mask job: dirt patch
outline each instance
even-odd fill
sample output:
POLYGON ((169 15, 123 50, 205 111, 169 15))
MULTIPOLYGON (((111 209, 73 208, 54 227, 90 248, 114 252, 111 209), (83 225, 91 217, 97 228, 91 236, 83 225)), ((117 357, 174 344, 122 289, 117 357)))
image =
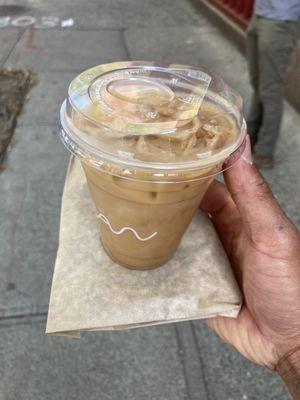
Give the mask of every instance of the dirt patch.
POLYGON ((37 83, 37 76, 29 71, 19 70, 0 70, 0 166, 3 161, 5 154, 14 132, 19 114, 22 110, 27 95, 31 87, 37 83))

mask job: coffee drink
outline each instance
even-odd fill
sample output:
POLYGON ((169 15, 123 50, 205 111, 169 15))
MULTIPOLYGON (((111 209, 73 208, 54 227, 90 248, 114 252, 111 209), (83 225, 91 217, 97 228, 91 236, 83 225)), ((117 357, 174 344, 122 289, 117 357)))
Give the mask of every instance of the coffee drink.
POLYGON ((119 264, 132 269, 151 269, 162 265, 172 257, 199 206, 201 200, 217 173, 221 172, 225 161, 240 149, 244 141, 245 131, 241 114, 241 102, 239 96, 218 78, 208 71, 185 66, 162 66, 133 62, 129 63, 117 63, 100 66, 83 73, 70 84, 68 101, 62 106, 61 117, 62 125, 61 136, 67 147, 81 159, 99 224, 101 241, 108 255, 119 264))

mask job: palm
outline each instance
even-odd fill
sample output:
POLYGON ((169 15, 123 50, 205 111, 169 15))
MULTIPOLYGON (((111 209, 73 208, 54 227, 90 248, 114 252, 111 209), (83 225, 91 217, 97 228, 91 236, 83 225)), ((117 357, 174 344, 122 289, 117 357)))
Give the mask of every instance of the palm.
POLYGON ((228 237, 232 237, 231 241, 227 239, 227 244, 230 248, 229 259, 233 267, 244 296, 244 302, 240 313, 237 319, 223 318, 222 317, 211 319, 207 322, 216 331, 223 340, 234 347, 243 355, 252 361, 270 368, 274 368, 278 360, 272 343, 269 339, 269 332, 268 317, 267 313, 264 309, 260 309, 260 304, 255 300, 261 298, 260 293, 263 293, 267 298, 269 289, 268 278, 260 271, 261 279, 256 278, 256 270, 263 271, 268 261, 266 255, 255 249, 248 237, 242 229, 241 225, 236 225, 235 228, 228 237), (240 232, 236 231, 240 228, 240 232))
MULTIPOLYGON (((274 369, 280 356, 279 350, 288 339, 290 344, 294 340, 300 331, 300 312, 297 308, 293 309, 293 304, 300 304, 300 275, 299 262, 300 256, 299 237, 294 227, 280 209, 275 199, 271 196, 272 208, 276 217, 272 219, 264 209, 260 209, 258 200, 248 198, 242 199, 247 202, 247 219, 242 206, 238 208, 235 203, 237 197, 243 196, 243 186, 237 186, 230 195, 225 186, 215 181, 201 205, 204 210, 212 213, 212 219, 232 266, 244 296, 244 303, 237 319, 218 317, 206 321, 223 340, 234 347, 247 358, 257 363, 274 369), (298 301, 292 302, 297 297, 298 301)), ((268 188, 261 179, 256 182, 257 187, 253 190, 264 191, 270 196, 268 188)), ((232 188, 233 170, 227 178, 227 186, 232 188)), ((251 184, 248 179, 247 185, 251 184)))

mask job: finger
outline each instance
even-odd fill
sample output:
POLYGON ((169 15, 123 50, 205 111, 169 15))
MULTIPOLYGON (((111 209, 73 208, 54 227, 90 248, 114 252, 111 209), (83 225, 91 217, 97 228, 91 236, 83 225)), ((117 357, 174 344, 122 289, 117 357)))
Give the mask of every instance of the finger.
POLYGON ((246 232, 252 240, 261 244, 265 242, 270 246, 270 233, 280 234, 281 236, 286 235, 286 230, 292 228, 292 224, 282 210, 272 193, 269 187, 260 173, 255 167, 251 160, 251 149, 249 136, 247 136, 247 144, 244 153, 231 169, 227 170, 224 174, 226 184, 228 188, 232 198, 238 208, 246 232))
POLYGON ((240 220, 239 213, 234 203, 228 190, 224 184, 215 180, 209 188, 200 205, 200 209, 211 215, 211 219, 228 256, 230 257, 230 250, 232 238, 234 234, 240 225, 240 220))
POLYGON ((208 213, 217 218, 220 216, 220 212, 225 208, 235 208, 235 205, 228 190, 224 184, 216 180, 210 185, 200 205, 200 207, 204 212, 208 213))

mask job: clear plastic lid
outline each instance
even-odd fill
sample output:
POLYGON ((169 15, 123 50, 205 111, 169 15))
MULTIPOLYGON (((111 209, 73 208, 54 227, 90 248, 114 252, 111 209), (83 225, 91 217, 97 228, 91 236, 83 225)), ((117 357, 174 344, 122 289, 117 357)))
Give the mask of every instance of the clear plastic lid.
POLYGON ((107 169, 107 165, 114 166, 114 173, 123 174, 124 169, 130 173, 138 170, 165 177, 174 176, 174 171, 199 170, 224 162, 228 166, 236 158, 245 138, 245 124, 242 117, 242 98, 225 84, 223 80, 207 69, 180 65, 162 65, 146 62, 118 62, 98 66, 84 72, 74 79, 69 86, 68 96, 61 109, 61 138, 69 150, 87 162, 99 168, 107 169))

